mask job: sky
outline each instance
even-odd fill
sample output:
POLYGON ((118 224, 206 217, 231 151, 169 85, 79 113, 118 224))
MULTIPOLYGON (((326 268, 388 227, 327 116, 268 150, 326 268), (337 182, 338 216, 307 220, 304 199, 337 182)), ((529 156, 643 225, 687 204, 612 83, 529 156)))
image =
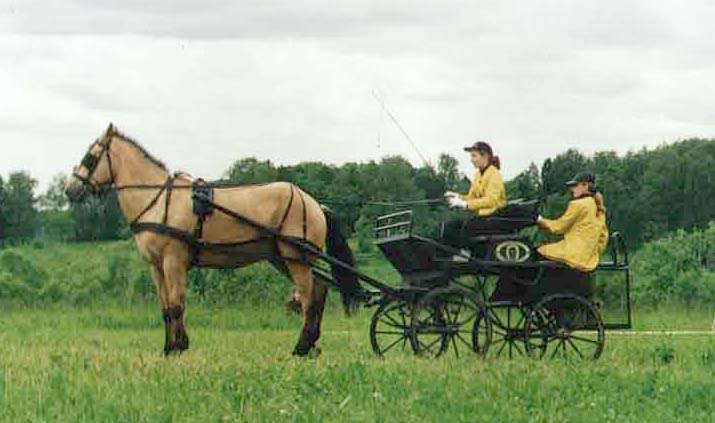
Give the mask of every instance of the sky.
POLYGON ((376 97, 382 99, 423 155, 434 163, 441 152, 457 157, 465 174, 473 172, 462 147, 480 139, 490 142, 502 161, 505 177, 513 177, 529 165, 574 147, 587 154, 602 150, 625 152, 690 137, 715 137, 715 1, 624 0, 589 2, 559 1, 383 1, 160 0, 148 1, 69 0, 0 0, 0 176, 16 170, 29 171, 45 188, 54 175, 68 172, 111 121, 174 169, 209 179, 220 177, 235 160, 251 156, 281 164, 316 161, 338 164, 400 154, 419 166, 421 157, 382 109, 376 97))

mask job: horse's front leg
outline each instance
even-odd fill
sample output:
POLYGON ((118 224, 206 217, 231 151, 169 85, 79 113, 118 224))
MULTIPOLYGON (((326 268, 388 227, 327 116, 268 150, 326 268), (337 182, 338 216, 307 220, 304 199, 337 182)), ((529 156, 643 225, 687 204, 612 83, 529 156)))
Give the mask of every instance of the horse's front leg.
POLYGON ((181 252, 171 253, 171 252, 164 257, 163 266, 167 291, 167 307, 165 311, 167 322, 168 348, 167 353, 176 350, 181 352, 189 348, 189 338, 184 324, 185 310, 186 279, 188 268, 186 255, 181 252))
POLYGON ((170 350, 169 348, 170 342, 169 314, 168 309, 168 292, 162 267, 152 264, 150 268, 152 277, 157 293, 158 301, 162 311, 162 315, 165 327, 165 338, 164 353, 168 354, 170 350))

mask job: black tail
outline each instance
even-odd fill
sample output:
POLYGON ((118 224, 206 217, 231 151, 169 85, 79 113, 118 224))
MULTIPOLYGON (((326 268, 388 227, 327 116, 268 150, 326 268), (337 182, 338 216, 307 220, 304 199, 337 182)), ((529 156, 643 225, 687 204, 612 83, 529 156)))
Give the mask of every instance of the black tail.
MULTIPOLYGON (((352 267, 355 267, 355 259, 347 241, 341 231, 338 217, 328 207, 322 206, 327 222, 327 251, 330 256, 352 267)), ((332 266, 332 275, 341 294, 343 304, 348 315, 356 309, 360 302, 362 290, 357 276, 354 272, 336 265, 332 266)))

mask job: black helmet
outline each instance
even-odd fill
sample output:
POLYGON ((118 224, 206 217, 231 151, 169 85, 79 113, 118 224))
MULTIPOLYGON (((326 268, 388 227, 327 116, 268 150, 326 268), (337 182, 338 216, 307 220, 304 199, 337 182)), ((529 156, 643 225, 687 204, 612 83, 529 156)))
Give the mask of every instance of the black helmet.
POLYGON ((583 171, 578 173, 570 180, 565 183, 566 186, 573 186, 584 182, 589 184, 589 187, 595 187, 596 181, 596 176, 591 172, 587 171, 583 171))

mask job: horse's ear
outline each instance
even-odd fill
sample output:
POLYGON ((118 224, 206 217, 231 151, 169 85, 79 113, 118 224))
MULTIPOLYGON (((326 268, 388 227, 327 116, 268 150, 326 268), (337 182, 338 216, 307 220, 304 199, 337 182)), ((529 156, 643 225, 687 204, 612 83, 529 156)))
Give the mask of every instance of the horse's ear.
POLYGON ((110 123, 107 129, 106 134, 109 135, 114 133, 116 129, 113 123, 110 123))

